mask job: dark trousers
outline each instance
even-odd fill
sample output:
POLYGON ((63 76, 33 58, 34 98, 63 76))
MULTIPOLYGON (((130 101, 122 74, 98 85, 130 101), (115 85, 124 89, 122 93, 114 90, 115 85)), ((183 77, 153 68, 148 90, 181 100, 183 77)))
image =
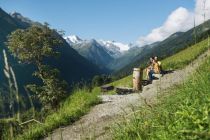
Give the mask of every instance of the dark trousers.
POLYGON ((153 79, 153 74, 155 73, 154 70, 150 70, 148 76, 149 74, 149 81, 152 81, 153 79))

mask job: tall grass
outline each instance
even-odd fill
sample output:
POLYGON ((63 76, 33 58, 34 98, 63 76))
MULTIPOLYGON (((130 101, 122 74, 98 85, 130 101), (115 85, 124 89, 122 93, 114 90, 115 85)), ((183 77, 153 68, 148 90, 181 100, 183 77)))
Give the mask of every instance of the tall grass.
POLYGON ((98 97, 99 91, 100 93, 99 88, 96 88, 91 92, 84 88, 85 89, 79 89, 75 90, 71 96, 62 104, 59 110, 54 113, 47 116, 43 124, 37 124, 29 126, 29 128, 23 132, 23 134, 18 136, 16 139, 19 140, 36 140, 48 135, 51 131, 62 126, 68 125, 74 122, 80 118, 83 115, 88 112, 90 108, 96 104, 100 103, 100 99, 98 97))
POLYGON ((181 85, 168 92, 171 93, 166 96, 157 104, 150 107, 144 107, 130 119, 124 121, 113 128, 113 139, 120 140, 136 140, 134 139, 143 140, 188 140, 186 139, 201 140, 210 139, 210 76, 210 56, 207 61, 199 67, 199 68, 188 81, 181 85))
POLYGON ((187 65, 194 60, 201 54, 205 52, 209 47, 208 43, 208 39, 204 40, 198 43, 197 44, 187 48, 188 49, 183 50, 176 54, 163 60, 162 63, 164 69, 178 69, 182 68, 187 65))
POLYGON ((14 138, 13 134, 15 135, 21 131, 18 129, 18 123, 20 123, 16 121, 18 120, 11 118, 7 119, 0 119, 0 140, 5 140, 3 139, 8 140, 13 140, 14 138))
POLYGON ((4 69, 3 69, 5 77, 6 77, 8 82, 9 100, 9 113, 10 121, 7 121, 1 120, 1 125, 2 125, 0 129, 1 132, 7 132, 8 129, 9 131, 9 133, 3 134, 0 138, 3 138, 3 136, 12 139, 14 138, 14 134, 16 130, 14 130, 15 124, 17 127, 17 123, 18 122, 16 121, 20 122, 20 113, 19 102, 19 98, 18 87, 15 74, 12 68, 9 64, 8 62, 8 58, 5 50, 3 50, 4 65, 4 69), (15 101, 14 96, 16 97, 17 111, 17 116, 15 116, 15 101), (14 119, 12 118, 16 118, 17 120, 14 119), (14 121, 11 121, 12 120, 14 121))

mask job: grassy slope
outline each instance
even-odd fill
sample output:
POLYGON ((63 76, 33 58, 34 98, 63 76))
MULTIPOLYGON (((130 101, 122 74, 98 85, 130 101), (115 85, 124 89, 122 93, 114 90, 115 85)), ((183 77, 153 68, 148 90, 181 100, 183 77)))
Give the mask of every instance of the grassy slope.
MULTIPOLYGON (((180 69, 187 65, 193 60, 197 58, 197 57, 208 49, 208 39, 202 41, 197 44, 190 47, 176 54, 161 61, 162 65, 163 65, 163 69, 167 70, 172 69, 180 69)), ((128 76, 123 78, 119 80, 112 83, 111 84, 111 85, 118 86, 132 87, 132 75, 130 75, 128 76)))
POLYGON ((210 72, 209 74, 210 66, 210 56, 207 61, 203 64, 200 67, 192 76, 187 82, 169 91, 170 95, 165 96, 160 102, 152 107, 147 107, 141 108, 140 113, 136 113, 132 119, 123 122, 113 129, 113 139, 126 140, 136 140, 134 139, 143 140, 154 140, 174 140, 197 139, 195 140, 201 139, 205 140, 210 139, 210 101, 210 72))
MULTIPOLYGON (((48 117, 46 119, 43 126, 37 125, 30 128, 21 135, 18 136, 17 139, 31 139, 29 140, 38 139, 46 135, 53 130, 60 127, 60 126, 67 125, 77 120, 83 115, 88 112, 91 106, 95 105, 95 104, 99 103, 99 98, 96 96, 100 94, 100 90, 99 88, 95 88, 91 93, 86 90, 83 89, 78 91, 75 91, 72 96, 68 98, 64 104, 59 110, 48 117)), ((163 66, 168 69, 171 68, 182 68, 202 53, 207 49, 206 44, 207 44, 207 40, 205 40, 187 49, 180 52, 175 55, 168 58, 162 61, 163 66), (190 54, 189 56, 185 54, 190 54)), ((132 87, 132 75, 129 76, 114 82, 110 84, 116 86, 121 86, 132 87)), ((110 93, 114 94, 114 90, 110 93)))
POLYGON ((22 140, 36 140, 41 138, 45 136, 47 136, 48 133, 55 129, 61 127, 59 126, 64 126, 68 124, 68 125, 74 122, 80 118, 83 115, 89 111, 90 107, 100 102, 100 99, 98 98, 99 88, 95 88, 92 92, 88 92, 88 90, 86 89, 82 89, 74 91, 72 95, 67 99, 58 111, 48 116, 45 120, 43 125, 38 124, 30 127, 21 135, 20 135, 15 139, 22 140))

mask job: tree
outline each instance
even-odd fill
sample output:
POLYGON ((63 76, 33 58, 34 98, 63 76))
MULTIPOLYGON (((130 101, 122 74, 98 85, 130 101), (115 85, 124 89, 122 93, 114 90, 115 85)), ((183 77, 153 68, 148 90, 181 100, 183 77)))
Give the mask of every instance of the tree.
POLYGON ((101 76, 97 75, 93 77, 92 82, 92 86, 100 86, 104 84, 110 83, 112 80, 113 79, 109 76, 105 75, 99 75, 101 76))
POLYGON ((103 84, 103 80, 101 76, 97 75, 93 77, 92 81, 92 85, 95 86, 101 86, 103 84))
POLYGON ((10 52, 22 62, 22 63, 33 64, 37 67, 37 71, 36 71, 32 74, 42 80, 42 85, 38 85, 34 84, 32 85, 28 85, 29 90, 36 94, 38 98, 45 107, 49 106, 52 107, 57 107, 60 101, 64 98, 66 94, 67 84, 65 81, 61 81, 59 78, 59 71, 56 69, 54 69, 44 63, 44 60, 49 57, 54 57, 59 55, 59 52, 55 49, 62 44, 62 42, 58 37, 58 36, 55 31, 50 29, 47 24, 43 26, 33 26, 28 28, 24 30, 23 29, 19 29, 11 33, 8 37, 7 47, 8 47, 10 52))

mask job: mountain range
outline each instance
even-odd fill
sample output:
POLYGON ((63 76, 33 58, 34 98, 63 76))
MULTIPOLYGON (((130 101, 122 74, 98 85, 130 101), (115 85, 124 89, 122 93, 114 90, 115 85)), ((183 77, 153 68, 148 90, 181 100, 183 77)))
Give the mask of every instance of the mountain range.
POLYGON ((125 44, 113 41, 107 41, 91 39, 92 40, 84 40, 74 35, 65 37, 66 40, 70 45, 73 48, 79 53, 90 61, 95 64, 101 68, 107 69, 116 75, 126 75, 132 72, 133 67, 144 66, 148 59, 153 56, 157 56, 161 59, 165 58, 172 55, 185 48, 195 43, 195 37, 197 42, 203 40, 209 32, 210 24, 209 20, 204 23, 200 25, 185 32, 177 32, 173 34, 164 40, 140 47, 139 45, 135 44, 125 44), (196 32, 196 37, 194 36, 196 32))
POLYGON ((76 50, 79 54, 83 56, 90 61, 95 64, 102 69, 108 70, 108 71, 112 73, 121 69, 132 62, 136 60, 135 56, 140 55, 142 51, 146 51, 154 46, 160 42, 156 42, 150 45, 148 45, 141 47, 139 45, 135 44, 124 44, 119 42, 113 41, 96 40, 94 39, 88 40, 84 40, 79 37, 75 35, 71 35, 71 36, 64 37, 64 38, 69 44, 72 48, 76 50))
POLYGON ((76 50, 79 54, 83 56, 90 61, 95 64, 99 67, 103 69, 104 69, 112 70, 111 66, 110 68, 112 62, 117 59, 124 55, 131 47, 132 49, 132 44, 124 44, 119 42, 111 41, 97 40, 93 39, 89 40, 84 40, 79 37, 75 35, 71 35, 63 38, 68 42, 70 46, 76 50))

